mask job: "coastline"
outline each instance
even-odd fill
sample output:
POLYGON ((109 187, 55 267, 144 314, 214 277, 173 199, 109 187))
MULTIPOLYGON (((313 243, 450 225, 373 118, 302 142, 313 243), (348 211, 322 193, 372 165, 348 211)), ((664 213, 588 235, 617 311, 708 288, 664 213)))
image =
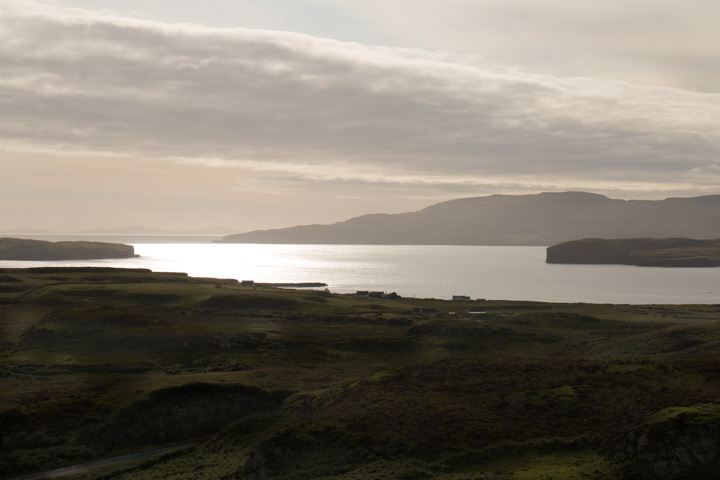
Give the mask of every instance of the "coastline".
POLYGON ((633 266, 611 265, 561 265, 545 263, 545 247, 465 247, 331 246, 219 244, 134 244, 135 251, 140 257, 118 261, 108 260, 73 262, 0 262, 0 268, 57 267, 70 266, 144 268, 159 272, 187 272, 190 276, 254 281, 258 283, 326 283, 329 290, 335 293, 354 293, 359 290, 393 292, 405 297, 450 299, 454 295, 465 295, 476 298, 541 301, 628 304, 715 304, 720 296, 720 284, 714 269, 641 269, 633 266))

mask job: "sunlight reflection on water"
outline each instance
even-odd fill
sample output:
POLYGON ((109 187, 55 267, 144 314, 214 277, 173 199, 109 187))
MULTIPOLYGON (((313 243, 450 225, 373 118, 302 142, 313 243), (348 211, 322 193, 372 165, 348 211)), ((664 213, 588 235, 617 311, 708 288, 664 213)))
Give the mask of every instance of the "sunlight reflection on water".
POLYGON ((138 258, 115 260, 36 262, 16 262, 0 261, 0 267, 29 267, 51 265, 80 265, 149 268, 155 271, 185 272, 193 276, 243 279, 276 283, 325 282, 332 292, 349 293, 362 290, 394 291, 403 296, 449 298, 453 295, 466 295, 476 298, 599 303, 720 303, 720 268, 649 268, 615 265, 551 265, 545 263, 545 247, 390 246, 360 245, 273 245, 251 244, 134 244, 138 258))

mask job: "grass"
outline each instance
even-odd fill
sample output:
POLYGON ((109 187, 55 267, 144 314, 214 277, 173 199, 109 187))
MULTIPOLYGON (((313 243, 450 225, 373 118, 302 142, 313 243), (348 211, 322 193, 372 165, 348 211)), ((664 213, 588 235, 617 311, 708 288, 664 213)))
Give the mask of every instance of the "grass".
POLYGON ((680 407, 673 407, 665 408, 649 417, 647 421, 650 425, 669 421, 683 417, 687 419, 690 425, 700 425, 711 422, 720 422, 720 404, 702 404, 680 407))
POLYGON ((544 454, 537 452, 532 452, 516 456, 503 458, 493 461, 486 465, 487 469, 508 480, 538 480, 542 479, 565 480, 575 480, 580 478, 609 479, 616 478, 617 473, 612 464, 596 452, 591 450, 577 452, 573 451, 568 452, 560 451, 548 454, 544 454))
MULTIPOLYGON (((627 436, 658 425, 659 431, 686 432, 720 423, 720 378, 718 360, 720 305, 608 305, 497 301, 482 302, 483 316, 464 313, 479 303, 418 299, 370 299, 312 291, 239 286, 237 282, 131 270, 57 269, 2 270, 0 286, 14 286, 0 295, 0 374, 4 388, 0 401, 3 441, 0 451, 0 478, 133 451, 192 441, 202 444, 158 459, 85 473, 76 478, 246 478, 264 472, 277 479, 325 479, 416 478, 464 479, 589 478, 622 480, 633 470, 618 467, 632 461, 622 447, 627 436), (415 307, 436 308, 437 315, 412 315, 415 307)), ((688 479, 713 465, 699 464, 686 467, 688 479)))

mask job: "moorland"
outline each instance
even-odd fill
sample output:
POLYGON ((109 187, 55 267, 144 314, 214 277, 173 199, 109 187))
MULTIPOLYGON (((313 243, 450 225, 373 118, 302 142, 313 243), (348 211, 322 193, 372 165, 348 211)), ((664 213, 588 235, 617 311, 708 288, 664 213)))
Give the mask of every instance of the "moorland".
POLYGON ((233 280, 188 277, 184 274, 108 268, 42 268, 0 270, 0 429, 0 474, 3 478, 172 445, 180 449, 134 463, 108 466, 66 477, 76 479, 422 479, 461 480, 490 479, 716 479, 720 453, 720 305, 647 305, 569 304, 493 300, 473 302, 407 298, 363 298, 314 290, 291 290, 260 286, 243 286, 233 280))

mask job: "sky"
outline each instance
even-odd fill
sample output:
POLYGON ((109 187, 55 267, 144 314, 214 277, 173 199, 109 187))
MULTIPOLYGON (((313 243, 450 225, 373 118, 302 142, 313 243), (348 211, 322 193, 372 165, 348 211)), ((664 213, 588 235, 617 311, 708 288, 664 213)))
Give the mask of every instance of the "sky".
POLYGON ((336 0, 64 0, 0 0, 0 230, 41 229, 66 232, 141 225, 178 231, 220 225, 239 231, 341 221, 360 214, 414 211, 447 199, 476 196, 582 190, 630 200, 720 194, 720 3, 715 0, 394 0, 351 2, 336 0))

